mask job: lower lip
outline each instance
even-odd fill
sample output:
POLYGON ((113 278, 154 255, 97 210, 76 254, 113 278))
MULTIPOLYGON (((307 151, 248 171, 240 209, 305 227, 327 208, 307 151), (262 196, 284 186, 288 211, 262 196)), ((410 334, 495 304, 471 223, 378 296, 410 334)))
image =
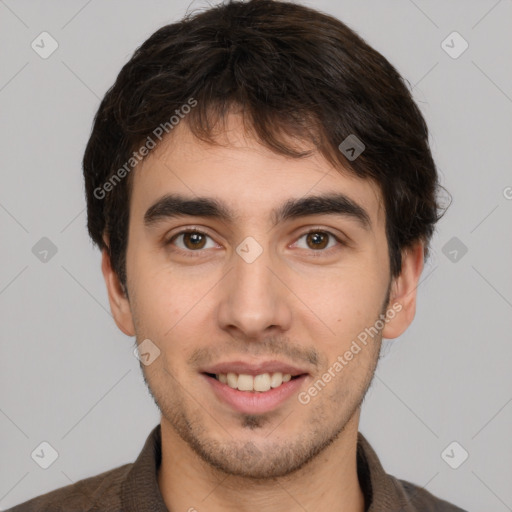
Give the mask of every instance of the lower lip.
POLYGON ((212 377, 202 373, 202 375, 208 382, 219 399, 241 413, 253 414, 269 412, 275 409, 298 391, 302 385, 307 376, 306 374, 300 376, 287 382, 276 388, 272 388, 265 392, 256 392, 242 391, 234 389, 212 377))

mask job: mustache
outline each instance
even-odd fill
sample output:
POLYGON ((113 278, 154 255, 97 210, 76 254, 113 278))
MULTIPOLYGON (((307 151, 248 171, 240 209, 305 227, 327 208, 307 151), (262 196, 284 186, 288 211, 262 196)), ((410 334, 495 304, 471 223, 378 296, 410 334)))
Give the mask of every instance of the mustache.
POLYGON ((291 362, 299 365, 304 362, 311 366, 318 367, 321 358, 318 352, 314 347, 306 348, 291 344, 288 340, 282 337, 267 337, 260 341, 248 340, 237 340, 232 337, 230 342, 222 341, 215 345, 207 347, 201 347, 194 350, 187 360, 188 364, 195 367, 198 367, 214 363, 230 357, 236 358, 238 356, 243 355, 253 357, 264 357, 285 358, 291 362))

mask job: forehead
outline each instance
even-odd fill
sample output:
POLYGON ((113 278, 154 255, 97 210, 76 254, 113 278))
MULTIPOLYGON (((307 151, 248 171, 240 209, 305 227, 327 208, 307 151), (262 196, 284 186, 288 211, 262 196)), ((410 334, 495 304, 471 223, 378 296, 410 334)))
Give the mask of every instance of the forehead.
MULTIPOLYGON (((212 145, 195 137, 183 120, 134 170, 131 199, 131 210, 138 218, 142 217, 155 202, 166 195, 173 194, 180 199, 209 198, 214 200, 214 206, 223 216, 222 221, 235 222, 265 217, 269 225, 285 219, 284 212, 291 210, 299 199, 313 196, 324 197, 328 195, 332 198, 343 196, 367 213, 373 229, 384 222, 384 210, 381 192, 377 184, 370 180, 360 178, 340 167, 334 168, 316 149, 309 157, 295 158, 273 152, 245 131, 242 118, 235 114, 230 114, 216 137, 217 144, 212 145)), ((305 143, 294 140, 292 145, 297 149, 306 150, 313 149, 305 143)), ((211 202, 207 205, 203 202, 194 204, 199 208, 212 206, 211 202)))

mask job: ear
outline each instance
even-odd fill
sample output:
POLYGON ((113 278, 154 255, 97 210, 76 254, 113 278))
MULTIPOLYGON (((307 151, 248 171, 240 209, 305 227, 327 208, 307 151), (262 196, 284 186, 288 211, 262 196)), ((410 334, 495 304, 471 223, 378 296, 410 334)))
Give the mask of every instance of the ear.
POLYGON ((417 288, 424 264, 424 247, 423 243, 419 242, 413 246, 406 248, 402 253, 402 269, 400 275, 394 278, 387 310, 396 312, 394 315, 388 314, 389 319, 382 332, 382 337, 389 339, 397 338, 407 329, 414 319, 416 307, 417 288))
POLYGON ((129 301, 125 294, 120 281, 117 275, 112 268, 109 253, 107 249, 102 249, 102 271, 104 278, 106 284, 111 311, 117 326, 124 333, 129 336, 135 336, 135 331, 129 301))

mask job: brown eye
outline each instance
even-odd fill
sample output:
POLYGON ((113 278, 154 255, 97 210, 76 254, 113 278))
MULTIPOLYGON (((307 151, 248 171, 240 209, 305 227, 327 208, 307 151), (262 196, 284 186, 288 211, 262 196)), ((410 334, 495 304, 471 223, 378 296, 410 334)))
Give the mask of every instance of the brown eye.
POLYGON ((322 232, 314 232, 306 234, 306 240, 310 247, 314 249, 324 249, 327 245, 329 236, 322 232))
POLYGON ((176 246, 178 250, 185 253, 196 252, 200 252, 200 250, 215 247, 214 243, 208 247, 207 246, 208 239, 212 238, 207 234, 197 230, 184 230, 175 235, 168 241, 166 245, 176 246))
POLYGON ((185 246, 189 249, 201 249, 204 247, 206 238, 204 234, 197 232, 188 232, 183 234, 183 242, 185 246))
POLYGON ((332 233, 321 229, 312 229, 300 236, 296 244, 301 248, 315 252, 322 253, 330 253, 331 249, 336 251, 336 245, 341 246, 345 245, 342 240, 341 240, 332 233), (299 241, 305 238, 305 247, 300 247, 299 241))

